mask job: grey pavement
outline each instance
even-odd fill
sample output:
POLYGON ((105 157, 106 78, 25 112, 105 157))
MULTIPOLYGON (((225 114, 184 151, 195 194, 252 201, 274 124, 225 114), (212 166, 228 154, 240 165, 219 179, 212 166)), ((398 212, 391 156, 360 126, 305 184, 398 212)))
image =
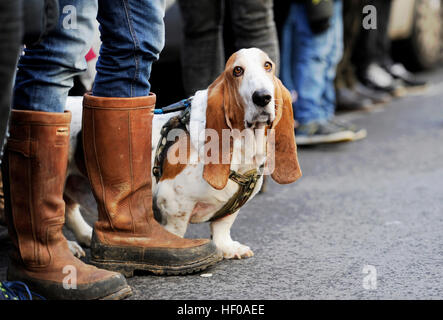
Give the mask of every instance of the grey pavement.
MULTIPOLYGON (((183 277, 137 276, 128 280, 134 291, 133 299, 400 299, 443 299, 443 69, 425 75, 433 82, 423 94, 410 95, 369 112, 342 114, 339 118, 351 121, 368 130, 368 138, 359 142, 298 149, 303 176, 296 184, 283 186, 270 182, 266 193, 256 197, 242 209, 232 229, 233 238, 251 247, 255 253, 254 257, 244 260, 225 260, 205 272, 210 277, 203 277, 199 274, 183 277), (373 276, 372 288, 363 287, 368 276, 373 276), (370 274, 363 273, 365 267, 370 269, 370 274)), ((190 225, 187 237, 209 237, 209 224, 190 225)), ((6 267, 6 243, 0 241, 0 279, 4 278, 6 267)))

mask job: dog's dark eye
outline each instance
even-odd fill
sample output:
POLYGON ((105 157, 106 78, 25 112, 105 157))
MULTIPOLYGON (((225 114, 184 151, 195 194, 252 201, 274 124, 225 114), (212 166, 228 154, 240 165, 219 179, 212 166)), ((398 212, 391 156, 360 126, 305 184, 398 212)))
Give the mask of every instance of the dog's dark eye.
POLYGON ((236 77, 241 77, 239 76, 243 75, 244 71, 245 70, 241 67, 238 66, 234 68, 233 71, 233 75, 236 77))
POLYGON ((265 70, 267 71, 271 71, 272 69, 272 64, 270 62, 266 62, 264 65, 265 70))

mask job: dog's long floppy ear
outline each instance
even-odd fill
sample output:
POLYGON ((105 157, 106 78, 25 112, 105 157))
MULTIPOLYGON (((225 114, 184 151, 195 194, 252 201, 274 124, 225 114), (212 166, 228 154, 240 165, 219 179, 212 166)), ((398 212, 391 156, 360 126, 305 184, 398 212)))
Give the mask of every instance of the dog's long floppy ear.
POLYGON ((268 141, 274 141, 273 148, 268 143, 268 151, 275 151, 274 155, 268 155, 268 159, 274 159, 272 176, 273 180, 280 184, 286 184, 294 182, 302 175, 298 160, 294 129, 294 122, 292 104, 292 100, 290 92, 286 89, 278 78, 274 77, 276 108, 276 118, 273 123, 270 134, 274 134, 274 139, 268 139, 268 141))
POLYGON ((223 141, 223 130, 228 130, 230 129, 227 122, 225 106, 226 100, 228 98, 225 94, 227 84, 225 81, 223 73, 214 82, 208 89, 208 96, 206 114, 206 129, 212 129, 214 134, 216 133, 218 137, 218 142, 211 144, 211 141, 205 141, 205 163, 203 171, 203 178, 215 189, 220 190, 225 187, 229 179, 232 148, 232 143, 230 137, 229 137, 228 141, 223 141), (218 152, 218 155, 214 155, 213 152, 218 152), (223 148, 223 144, 225 144, 225 148, 223 148))

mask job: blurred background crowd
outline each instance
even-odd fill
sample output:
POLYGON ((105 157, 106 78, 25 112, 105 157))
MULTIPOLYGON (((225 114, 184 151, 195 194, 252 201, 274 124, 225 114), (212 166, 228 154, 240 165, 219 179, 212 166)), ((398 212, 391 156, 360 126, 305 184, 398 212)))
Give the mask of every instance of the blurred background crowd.
MULTIPOLYGON (((223 70, 225 61, 232 53, 241 48, 256 47, 263 49, 279 67, 279 76, 293 96, 297 144, 302 145, 337 142, 354 141, 364 138, 367 134, 365 129, 335 120, 334 115, 338 111, 356 111, 367 110, 426 87, 426 82, 418 78, 411 72, 432 68, 441 61, 443 36, 441 0, 212 0, 167 0, 166 5, 166 46, 158 62, 154 65, 151 78, 152 88, 157 94, 160 107, 193 95, 196 90, 205 89, 223 70)), ((88 56, 90 70, 79 78, 70 94, 79 95, 90 89, 94 76, 93 70, 100 43, 98 30, 95 45, 88 56)))

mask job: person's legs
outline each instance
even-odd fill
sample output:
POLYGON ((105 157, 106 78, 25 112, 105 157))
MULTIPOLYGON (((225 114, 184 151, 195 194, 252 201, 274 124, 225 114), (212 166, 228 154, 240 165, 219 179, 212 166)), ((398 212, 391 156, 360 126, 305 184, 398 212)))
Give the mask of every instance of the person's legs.
POLYGON ((65 107, 66 99, 69 91, 73 85, 73 77, 86 70, 85 54, 90 50, 91 39, 97 10, 97 0, 78 0, 74 1, 60 0, 60 15, 58 27, 49 33, 41 43, 27 47, 24 54, 19 61, 15 85, 13 105, 13 109, 55 112, 63 112, 65 107))
POLYGON ((58 24, 40 44, 29 46, 20 61, 15 88, 15 109, 12 110, 10 124, 10 136, 6 147, 2 165, 2 173, 5 197, 5 211, 9 232, 13 245, 8 268, 8 280, 22 281, 27 284, 35 291, 50 299, 95 299, 111 297, 116 299, 125 297, 132 292, 122 275, 93 267, 74 257, 62 232, 64 222, 65 206, 63 199, 63 191, 66 175, 69 145, 69 129, 71 114, 63 111, 68 91, 72 85, 72 77, 85 67, 84 56, 88 48, 87 36, 95 16, 96 4, 89 0, 79 0, 73 3, 61 0, 60 5, 61 16, 58 24), (65 283, 67 267, 76 274, 75 282, 76 290, 68 290, 65 283), (69 4, 71 12, 75 10, 77 20, 74 25, 66 22, 64 12, 69 4))
POLYGON ((154 218, 152 208, 151 149, 153 111, 157 97, 149 92, 149 79, 152 62, 156 59, 163 46, 164 38, 163 20, 165 5, 165 0, 99 0, 99 12, 98 16, 101 26, 103 44, 100 53, 97 70, 97 76, 92 95, 86 94, 83 101, 83 144, 85 163, 93 193, 98 205, 98 220, 95 224, 91 245, 91 263, 97 266, 124 273, 127 277, 133 275, 135 270, 143 270, 161 274, 184 274, 202 270, 222 259, 213 242, 206 239, 184 239, 166 231, 154 218))
POLYGON ((0 163, 3 150, 3 146, 10 112, 12 96, 12 89, 16 67, 23 36, 22 17, 22 0, 5 0, 0 3, 0 21, 2 21, 0 28, 0 87, 3 91, 0 97, 0 163))
POLYGON ((357 41, 359 37, 362 24, 362 5, 366 0, 343 0, 344 9, 344 55, 342 60, 338 67, 336 82, 338 107, 355 110, 355 105, 359 108, 367 105, 366 101, 369 99, 371 104, 385 103, 390 101, 390 95, 379 91, 372 90, 360 83, 357 78, 355 64, 353 61, 353 53, 358 50, 357 41))
POLYGON ((354 52, 355 42, 359 33, 362 20, 360 12, 361 7, 360 0, 343 0, 343 23, 344 27, 343 32, 343 55, 342 59, 337 67, 336 87, 341 88, 353 88, 356 81, 354 70, 351 60, 353 50, 354 52))
POLYGON ((230 0, 231 15, 235 40, 235 45, 236 49, 255 47, 259 48, 266 52, 272 60, 276 63, 277 69, 277 75, 280 65, 280 57, 278 39, 274 18, 273 5, 274 0, 230 0))
POLYGON ((281 55, 280 78, 281 80, 286 87, 291 92, 295 91, 295 86, 293 81, 292 66, 295 60, 294 52, 295 50, 295 34, 296 22, 293 16, 296 9, 294 4, 293 6, 289 8, 289 13, 282 27, 281 42, 281 55))
POLYGON ((325 89, 325 77, 328 66, 328 62, 327 57, 331 50, 333 38, 330 36, 330 32, 326 32, 316 35, 312 33, 307 19, 305 6, 302 4, 293 4, 291 8, 290 18, 293 19, 294 29, 292 47, 293 53, 292 68, 292 77, 294 88, 298 94, 298 98, 295 109, 295 117, 299 124, 305 124, 311 122, 326 122, 328 117, 325 113, 322 107, 323 96, 325 89))
MULTIPOLYGON (((398 62, 394 62, 391 56, 391 39, 389 35, 389 21, 392 5, 392 1, 388 0, 376 0, 375 4, 378 10, 377 12, 381 12, 379 25, 379 29, 377 35, 376 44, 379 53, 377 63, 394 78, 396 82, 399 82, 406 87, 414 88, 426 86, 426 81, 416 79, 414 75, 407 70, 404 65, 398 62)), ((396 93, 402 94, 401 90, 396 93)))
POLYGON ((337 67, 335 80, 336 96, 336 109, 355 111, 370 108, 373 104, 377 97, 374 95, 374 100, 366 96, 360 94, 356 89, 357 79, 355 75, 355 71, 351 59, 362 21, 361 10, 361 0, 343 0, 343 56, 337 67))
MULTIPOLYGON (((343 29, 342 0, 334 0, 334 13, 331 19, 331 26, 327 32, 330 32, 330 36, 333 40, 330 54, 328 56, 328 66, 325 77, 325 89, 323 97, 323 102, 322 106, 325 113, 330 124, 339 128, 353 132, 354 134, 353 140, 359 140, 365 138, 367 134, 366 130, 358 128, 354 125, 338 121, 334 119, 333 120, 336 106, 336 94, 334 82, 336 75, 337 66, 339 63, 343 55, 343 29)), ((368 105, 371 103, 368 100, 368 105)))
MULTIPOLYGON (((295 105, 295 117, 299 124, 296 130, 296 136, 297 144, 302 145, 348 141, 353 139, 354 133, 346 128, 336 125, 330 121, 332 107, 332 113, 335 105, 330 102, 335 96, 331 89, 334 90, 333 83, 333 74, 335 77, 335 66, 340 58, 342 48, 340 44, 336 44, 340 26, 334 26, 336 16, 332 19, 330 27, 324 32, 317 34, 313 34, 307 19, 306 10, 304 4, 293 4, 290 15, 295 27, 294 31, 292 49, 294 53, 292 71, 294 87, 298 94, 298 99, 295 105)), ((338 9, 342 10, 339 4, 338 9)))
MULTIPOLYGON (((363 25, 360 25, 360 31, 353 54, 352 58, 359 70, 367 68, 373 61, 379 59, 379 51, 377 47, 377 41, 379 30, 378 31, 380 20, 378 7, 377 10, 377 29, 365 29, 363 25)), ((360 10, 360 15, 364 6, 369 5, 374 5, 373 1, 367 0, 362 0, 360 10)))
MULTIPOLYGON (((22 0, 6 0, 0 2, 0 21, 3 21, 0 25, 0 86, 3 91, 0 97, 0 164, 2 159, 4 143, 6 136, 11 105, 14 79, 16 67, 23 36, 22 15, 22 0)), ((1 228, 5 225, 4 204, 0 201, 0 241, 7 236, 6 231, 1 228)), ((0 178, 0 198, 3 198, 3 186, 0 178)))
POLYGON ((165 0, 154 0, 150 1, 144 0, 98 0, 99 5, 97 18, 100 24, 100 29, 102 44, 99 58, 97 62, 97 73, 92 92, 94 96, 109 97, 131 97, 148 96, 150 91, 149 79, 151 71, 152 63, 158 59, 160 53, 164 46, 164 24, 163 20, 165 8, 165 0))
POLYGON ((196 91, 207 88, 212 81, 223 71, 225 59, 222 33, 223 25, 224 5, 223 0, 178 0, 180 7, 184 25, 183 29, 184 35, 181 57, 182 64, 183 82, 186 94, 189 96, 193 95, 196 91))
POLYGON ((378 21, 376 37, 374 44, 377 50, 376 60, 381 66, 390 65, 394 64, 391 58, 391 40, 388 33, 389 31, 389 22, 391 10, 392 2, 391 0, 375 0, 374 3, 377 9, 377 15, 378 21))
POLYGON ((386 64, 393 64, 390 55, 390 40, 388 34, 388 28, 391 4, 391 0, 377 0, 371 1, 365 0, 362 5, 373 5, 377 10, 377 24, 376 29, 366 29, 364 25, 361 26, 360 33, 353 56, 353 60, 355 64, 358 78, 365 85, 377 90, 381 90, 395 95, 403 93, 400 84, 395 81, 393 76, 382 67, 386 64))
POLYGON ((334 13, 331 19, 330 27, 326 32, 330 35, 328 35, 332 40, 332 45, 330 49, 330 53, 326 56, 327 62, 327 67, 325 75, 325 88, 322 101, 322 107, 327 118, 329 120, 333 118, 335 112, 336 98, 334 82, 336 75, 337 66, 343 55, 343 30, 342 7, 342 0, 335 0, 334 5, 334 13))

